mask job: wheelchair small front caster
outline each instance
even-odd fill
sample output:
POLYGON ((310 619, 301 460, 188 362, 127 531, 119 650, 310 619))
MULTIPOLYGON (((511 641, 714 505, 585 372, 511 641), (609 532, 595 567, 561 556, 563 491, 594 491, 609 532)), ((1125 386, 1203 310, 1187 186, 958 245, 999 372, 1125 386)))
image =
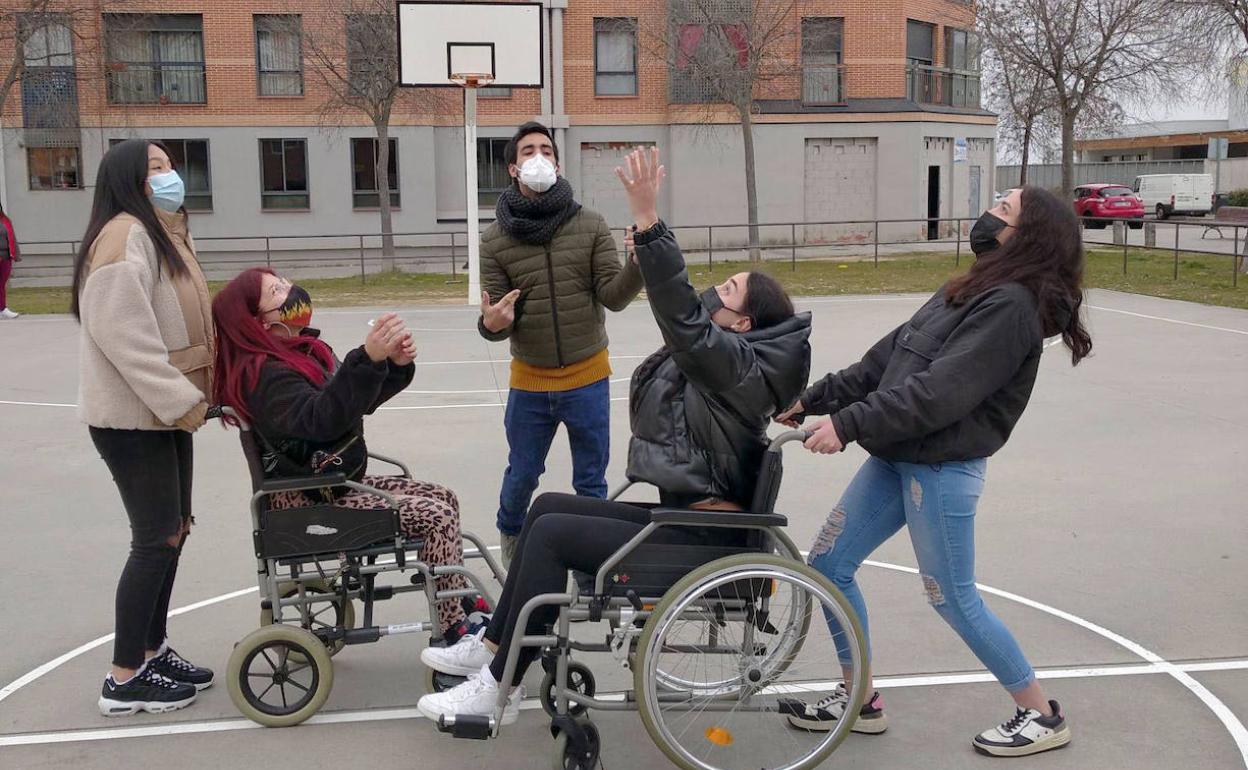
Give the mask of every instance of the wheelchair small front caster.
POLYGON ((320 639, 309 631, 286 625, 269 625, 253 631, 234 648, 227 666, 227 685, 231 699, 242 714, 256 723, 269 727, 285 727, 299 724, 317 712, 329 696, 333 682, 333 669, 328 650, 320 639))
MULTIPOLYGON (((587 697, 593 697, 596 691, 596 683, 593 675, 589 668, 583 664, 577 662, 569 661, 568 666, 568 690, 587 697)), ((539 694, 541 706, 549 716, 554 717, 557 713, 557 708, 555 688, 557 669, 552 665, 543 678, 540 687, 539 694)), ((570 701, 568 705, 568 714, 572 716, 580 716, 586 712, 586 706, 570 701)))
POLYGON ((577 721, 569 720, 557 727, 552 728, 555 732, 555 743, 552 757, 554 770, 595 770, 599 762, 600 746, 600 735, 595 725, 587 720, 577 721))

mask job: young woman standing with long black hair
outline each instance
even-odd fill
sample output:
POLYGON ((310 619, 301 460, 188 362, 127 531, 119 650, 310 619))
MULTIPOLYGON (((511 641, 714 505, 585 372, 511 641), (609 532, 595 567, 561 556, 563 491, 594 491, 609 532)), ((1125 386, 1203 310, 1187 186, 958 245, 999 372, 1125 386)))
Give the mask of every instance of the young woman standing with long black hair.
MULTIPOLYGON (((875 345, 861 361, 816 383, 777 420, 793 426, 801 413, 832 416, 818 425, 805 446, 814 453, 836 453, 855 440, 871 454, 829 516, 810 551, 810 563, 843 590, 867 630, 867 610, 854 576, 864 559, 903 526, 909 529, 927 599, 1012 696, 1018 708, 1013 718, 974 737, 975 749, 994 756, 1022 756, 1068 744, 1071 736, 1058 702, 1048 699, 1015 638, 983 602, 974 584, 974 516, 985 481, 987 458, 1003 446, 1026 407, 1035 381, 1045 338, 1061 335, 1076 365, 1091 352, 1092 341, 1080 318, 1084 257, 1080 227, 1069 204, 1042 189, 1029 186, 1013 192, 980 218, 970 234, 977 260, 968 273, 947 283, 908 321, 875 345)), ((843 688, 815 703, 789 702, 789 722, 800 729, 829 730, 844 713, 849 693, 843 688)), ((853 730, 882 733, 886 724, 878 693, 867 698, 853 730)), ((852 682, 846 649, 839 650, 846 683, 852 682)), ((828 622, 836 640, 845 638, 834 622, 828 622)))
POLYGON ((109 149, 100 164, 91 216, 75 264, 72 310, 81 323, 79 412, 118 487, 131 527, 131 547, 116 590, 115 636, 112 669, 104 682, 98 706, 105 716, 168 711, 190 705, 199 690, 212 684, 213 672, 190 664, 170 647, 166 638, 166 619, 181 550, 191 523, 192 433, 204 423, 213 365, 212 332, 208 288, 197 262, 183 207, 184 186, 162 145, 132 138, 109 149))

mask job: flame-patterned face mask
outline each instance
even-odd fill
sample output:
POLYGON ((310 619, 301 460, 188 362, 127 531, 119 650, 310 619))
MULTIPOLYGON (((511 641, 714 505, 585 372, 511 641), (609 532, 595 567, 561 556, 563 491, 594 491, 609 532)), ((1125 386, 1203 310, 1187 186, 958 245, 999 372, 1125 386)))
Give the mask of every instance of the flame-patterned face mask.
POLYGON ((297 336, 302 330, 310 325, 312 317, 312 301, 307 291, 297 284, 291 284, 285 301, 272 312, 277 312, 278 320, 274 323, 280 323, 286 327, 292 336, 297 336))

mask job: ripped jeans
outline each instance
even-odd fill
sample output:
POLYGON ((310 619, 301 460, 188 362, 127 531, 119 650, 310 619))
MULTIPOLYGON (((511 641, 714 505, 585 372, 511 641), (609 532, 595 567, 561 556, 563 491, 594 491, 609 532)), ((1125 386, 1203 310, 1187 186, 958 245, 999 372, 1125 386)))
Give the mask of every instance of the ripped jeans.
MULTIPOLYGON (((1034 672, 1012 634, 984 603, 974 583, 974 521, 976 506, 984 486, 986 459, 928 465, 894 462, 872 457, 859 470, 818 535, 810 552, 809 563, 839 587, 857 613, 866 636, 868 627, 866 606, 855 576, 864 559, 904 526, 908 526, 926 599, 1005 688, 1012 693, 1024 689, 1035 680, 1034 672)), ((847 644, 838 623, 827 618, 842 664, 850 664, 847 644)))

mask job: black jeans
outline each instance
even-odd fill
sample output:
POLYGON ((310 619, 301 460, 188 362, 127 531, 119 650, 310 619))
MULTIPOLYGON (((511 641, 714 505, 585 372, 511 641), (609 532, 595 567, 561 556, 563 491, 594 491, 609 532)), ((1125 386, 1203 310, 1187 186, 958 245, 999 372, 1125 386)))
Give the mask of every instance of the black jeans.
MULTIPOLYGON (((649 523, 652 504, 615 502, 596 498, 547 493, 533 501, 520 534, 514 558, 499 601, 485 635, 486 639, 499 647, 489 667, 497 682, 502 680, 510 645, 516 634, 519 613, 528 600, 540 594, 562 592, 566 589, 569 569, 595 573, 611 555, 635 536, 649 523)), ((709 542, 707 533, 701 530, 665 527, 655 532, 646 542, 693 544, 709 542)), ((539 634, 558 617, 558 606, 548 605, 533 611, 522 634, 539 634)), ((535 646, 521 649, 512 685, 517 685, 540 651, 535 646)), ((723 533, 725 539, 740 537, 736 532, 723 533)))
POLYGON ((132 535, 129 554, 116 589, 113 665, 124 668, 139 668, 144 662, 146 649, 157 649, 166 638, 166 620, 184 537, 171 545, 171 541, 191 518, 193 447, 191 434, 180 430, 124 430, 89 427, 91 438, 113 476, 128 516, 132 535))

